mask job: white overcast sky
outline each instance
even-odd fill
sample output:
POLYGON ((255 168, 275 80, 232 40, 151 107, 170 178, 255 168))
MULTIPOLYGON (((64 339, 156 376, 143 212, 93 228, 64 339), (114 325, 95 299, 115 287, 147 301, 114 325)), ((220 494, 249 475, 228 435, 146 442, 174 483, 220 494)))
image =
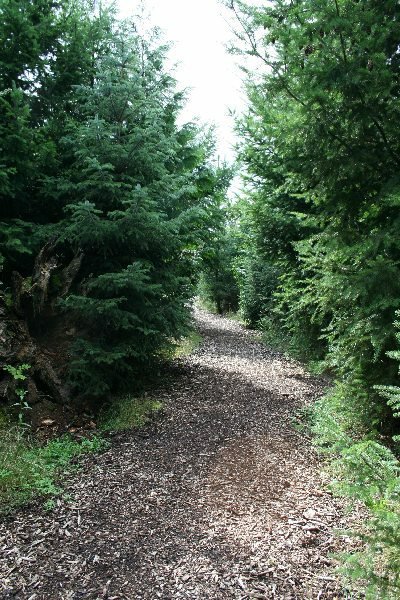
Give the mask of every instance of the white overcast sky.
MULTIPOLYGON (((183 114, 184 120, 216 124, 217 152, 222 160, 232 161, 234 157, 233 146, 235 142, 233 127, 233 119, 229 114, 230 109, 239 113, 245 107, 245 98, 242 91, 241 74, 234 57, 229 55, 225 47, 232 37, 223 9, 217 0, 145 0, 144 3, 150 15, 152 24, 161 28, 165 33, 165 39, 175 44, 169 52, 173 62, 178 64, 175 74, 180 88, 189 88, 189 97, 187 106, 183 114)), ((136 15, 142 0, 116 0, 122 17, 127 17, 136 15)))

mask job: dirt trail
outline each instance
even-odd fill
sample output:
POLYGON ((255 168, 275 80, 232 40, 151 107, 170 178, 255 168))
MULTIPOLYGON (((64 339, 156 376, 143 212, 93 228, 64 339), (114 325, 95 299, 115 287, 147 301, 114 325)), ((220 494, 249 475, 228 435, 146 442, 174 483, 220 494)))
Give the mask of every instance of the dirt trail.
POLYGON ((349 542, 345 536, 338 538, 332 532, 348 526, 339 504, 324 490, 318 473, 319 463, 307 439, 290 426, 295 410, 322 393, 320 384, 305 373, 301 366, 265 349, 253 334, 235 322, 198 311, 196 317, 204 343, 189 357, 178 361, 172 384, 158 394, 166 407, 164 416, 145 430, 120 435, 107 453, 85 459, 84 469, 68 483, 69 499, 62 499, 50 514, 37 507, 26 509, 0 525, 0 599, 50 599, 213 599, 288 598, 310 599, 341 598, 345 596, 332 572, 331 551, 343 550, 349 542))

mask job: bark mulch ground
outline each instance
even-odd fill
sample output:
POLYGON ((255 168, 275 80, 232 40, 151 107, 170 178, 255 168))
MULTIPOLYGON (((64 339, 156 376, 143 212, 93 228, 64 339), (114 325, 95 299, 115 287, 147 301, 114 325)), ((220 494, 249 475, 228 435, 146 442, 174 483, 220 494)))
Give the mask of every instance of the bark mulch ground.
POLYGON ((199 311, 196 318, 204 343, 190 356, 177 361, 172 382, 158 394, 165 407, 163 416, 144 430, 116 436, 110 449, 101 455, 84 458, 83 469, 67 482, 68 497, 57 500, 57 506, 49 513, 37 505, 19 511, 0 525, 0 599, 129 599, 306 599, 349 598, 334 571, 332 552, 350 549, 352 543, 345 532, 355 515, 346 515, 341 504, 325 490, 319 472, 321 465, 307 437, 294 429, 291 422, 297 409, 311 402, 323 392, 322 384, 308 375, 298 364, 266 349, 252 332, 246 330, 236 322, 199 311))

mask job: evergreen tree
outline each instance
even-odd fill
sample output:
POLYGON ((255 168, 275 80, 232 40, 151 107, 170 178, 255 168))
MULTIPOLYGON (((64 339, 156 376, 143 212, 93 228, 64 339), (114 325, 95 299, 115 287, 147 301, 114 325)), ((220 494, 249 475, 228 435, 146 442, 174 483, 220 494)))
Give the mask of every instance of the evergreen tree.
MULTIPOLYGON (((241 265, 246 276, 239 280, 242 310, 249 314, 261 296, 257 314, 268 340, 280 344, 285 338, 285 348, 306 359, 323 359, 323 367, 335 375, 336 385, 314 408, 314 430, 319 444, 337 460, 334 465, 338 491, 364 502, 372 513, 368 534, 362 536, 366 546, 359 555, 347 558, 352 577, 368 579, 367 597, 398 597, 399 515, 398 459, 382 443, 398 430, 398 375, 386 352, 395 345, 395 315, 400 306, 399 168, 399 68, 400 6, 395 0, 379 2, 372 0, 273 0, 260 8, 235 0, 226 3, 236 15, 240 50, 263 65, 260 73, 248 75, 249 112, 237 125, 242 137, 240 153, 246 169, 249 191, 241 227, 248 232, 247 251, 241 265), (250 275, 270 267, 278 275, 272 293, 264 295, 265 285, 250 275)), ((398 359, 397 351, 388 355, 398 359)))
POLYGON ((71 376, 74 386, 82 392, 99 395, 125 381, 128 386, 138 371, 166 342, 183 334, 189 317, 185 305, 192 295, 191 264, 185 254, 202 216, 201 201, 198 197, 196 168, 203 159, 203 152, 194 139, 195 131, 192 127, 177 128, 175 121, 181 98, 176 92, 173 79, 163 71, 163 48, 153 48, 124 26, 114 33, 112 46, 108 56, 100 61, 94 86, 81 86, 78 92, 85 120, 64 139, 67 154, 74 151, 74 160, 62 179, 56 178, 46 187, 56 192, 56 199, 65 202, 68 217, 59 240, 84 255, 79 277, 81 284, 64 300, 64 305, 85 333, 76 344, 71 376))
POLYGON ((277 0, 262 9, 249 7, 241 2, 232 2, 242 28, 241 37, 248 43, 245 52, 257 57, 266 66, 263 74, 249 81, 248 88, 251 110, 238 126, 244 140, 241 154, 256 189, 251 193, 252 221, 261 261, 270 260, 282 275, 276 295, 276 311, 291 334, 306 347, 316 347, 322 334, 330 365, 347 377, 360 376, 369 386, 384 376, 394 376, 384 353, 393 343, 393 320, 399 301, 398 175, 399 146, 397 133, 399 120, 398 82, 399 63, 397 50, 400 22, 397 2, 361 2, 328 0, 295 2, 277 0))
MULTIPOLYGON (((58 3, 43 3, 43 11, 35 12, 33 3, 26 2, 23 23, 26 30, 47 27, 48 39, 44 48, 32 37, 32 49, 18 67, 10 65, 8 77, 13 87, 2 91, 4 118, 0 118, 3 137, 4 166, 0 180, 1 203, 0 250, 3 256, 3 282, 14 316, 24 321, 24 345, 35 386, 64 401, 70 392, 91 398, 103 397, 107 392, 131 387, 162 348, 185 331, 190 320, 189 301, 192 296, 201 250, 210 234, 208 225, 220 184, 219 175, 209 159, 213 149, 212 137, 191 124, 178 127, 175 121, 184 99, 164 65, 165 49, 156 37, 143 39, 130 24, 119 22, 110 8, 95 16, 88 2, 65 1, 58 3), (47 348, 57 346, 57 359, 52 364, 36 345, 47 348)), ((18 10, 18 1, 4 0, 4 11, 18 10)), ((11 37, 12 18, 5 20, 5 35, 11 37)), ((16 359, 9 355, 3 359, 12 362, 16 359)), ((6 52, 3 63, 8 65, 6 52)))
POLYGON ((0 0, 0 38, 3 42, 0 51, 0 249, 4 257, 3 280, 9 285, 12 271, 16 269, 26 275, 32 270, 35 256, 44 237, 39 233, 41 228, 62 218, 62 207, 53 203, 44 205, 42 188, 44 178, 58 170, 65 158, 58 145, 60 138, 65 134, 66 120, 73 115, 76 119, 78 108, 73 98, 76 84, 93 82, 96 57, 106 50, 109 34, 111 13, 105 10, 100 18, 93 14, 89 2, 67 0, 34 2, 30 0, 0 0))

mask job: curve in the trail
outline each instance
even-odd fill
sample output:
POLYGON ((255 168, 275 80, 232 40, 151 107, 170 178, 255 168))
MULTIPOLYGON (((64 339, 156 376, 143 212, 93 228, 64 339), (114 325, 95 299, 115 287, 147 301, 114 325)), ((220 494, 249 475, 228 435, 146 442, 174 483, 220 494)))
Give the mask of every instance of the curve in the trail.
POLYGON ((85 459, 84 469, 69 482, 68 497, 60 500, 52 513, 45 513, 39 506, 24 510, 0 525, 0 599, 56 600, 95 599, 198 599, 297 598, 301 599, 342 598, 345 594, 332 570, 331 552, 351 545, 347 536, 335 536, 334 531, 349 526, 338 502, 322 488, 318 461, 308 439, 293 428, 292 419, 298 407, 310 402, 323 391, 320 382, 307 375, 302 366, 266 349, 253 334, 234 321, 197 311, 196 318, 204 343, 190 356, 179 360, 168 388, 157 393, 165 407, 163 418, 144 430, 118 436, 110 449, 102 455, 85 459))

